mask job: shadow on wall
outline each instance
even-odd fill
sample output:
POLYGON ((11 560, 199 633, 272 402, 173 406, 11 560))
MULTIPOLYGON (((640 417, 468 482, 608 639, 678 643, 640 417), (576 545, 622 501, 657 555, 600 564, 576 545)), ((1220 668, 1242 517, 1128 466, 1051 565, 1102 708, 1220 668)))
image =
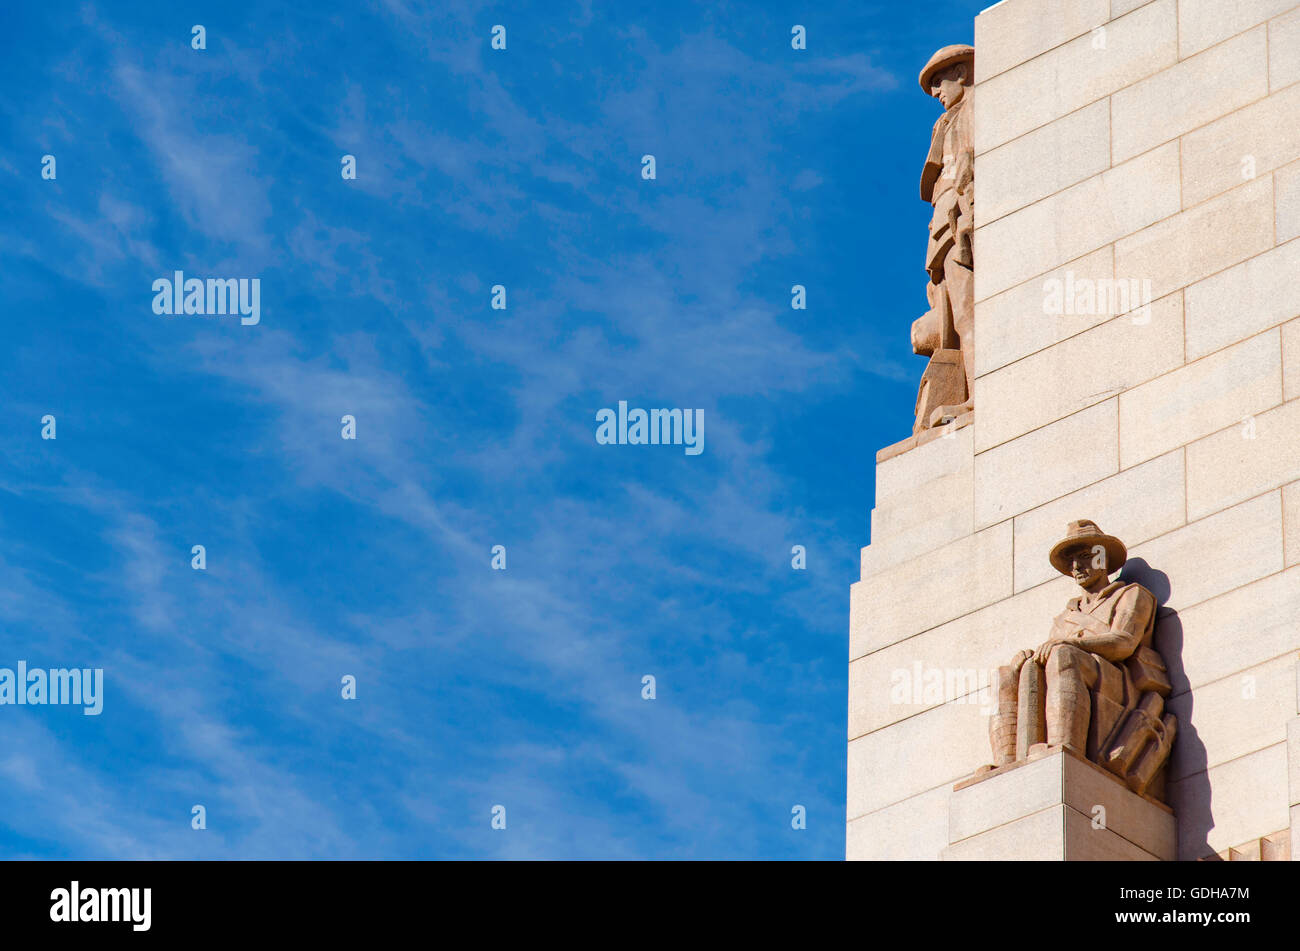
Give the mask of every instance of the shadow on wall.
MULTIPOLYGON (((1208 754, 1195 726, 1194 697, 1189 694, 1178 712, 1177 736, 1166 771, 1170 773, 1176 763, 1182 778, 1176 784, 1170 783, 1166 801, 1175 811, 1178 833, 1179 859, 1218 858, 1208 841, 1208 833, 1214 826, 1212 807, 1212 791, 1208 776, 1208 754)), ((1189 683, 1183 664, 1183 628, 1177 611, 1166 606, 1172 589, 1168 575, 1153 568, 1141 557, 1128 559, 1120 575, 1121 581, 1141 583, 1153 593, 1158 604, 1154 643, 1166 665, 1174 696, 1189 692, 1189 683)))

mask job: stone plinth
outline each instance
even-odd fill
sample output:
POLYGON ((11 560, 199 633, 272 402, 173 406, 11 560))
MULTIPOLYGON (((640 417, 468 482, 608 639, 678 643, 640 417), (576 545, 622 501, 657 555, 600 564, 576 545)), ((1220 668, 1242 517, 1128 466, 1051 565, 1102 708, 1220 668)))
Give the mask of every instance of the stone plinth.
POLYGON ((956 784, 949 801, 949 844, 942 854, 944 860, 1107 860, 1150 861, 1176 859, 1178 842, 1174 815, 1167 806, 1131 791, 1112 775, 1069 750, 1057 747, 1038 759, 1022 761, 956 784))

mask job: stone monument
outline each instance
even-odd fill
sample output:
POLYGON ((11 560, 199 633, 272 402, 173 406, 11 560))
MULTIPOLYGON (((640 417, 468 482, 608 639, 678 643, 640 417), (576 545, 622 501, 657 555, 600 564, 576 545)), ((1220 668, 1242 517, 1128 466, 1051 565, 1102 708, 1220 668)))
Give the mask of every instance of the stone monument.
POLYGON ((869 537, 849 599, 846 854, 850 859, 1263 860, 1294 858, 1290 844, 1300 830, 1300 282, 1300 0, 1240 0, 1226 17, 1221 0, 988 0, 968 46, 944 46, 925 64, 920 85, 943 105, 920 184, 928 210, 928 312, 912 326, 912 349, 931 358, 917 397, 913 431, 877 452, 869 537))

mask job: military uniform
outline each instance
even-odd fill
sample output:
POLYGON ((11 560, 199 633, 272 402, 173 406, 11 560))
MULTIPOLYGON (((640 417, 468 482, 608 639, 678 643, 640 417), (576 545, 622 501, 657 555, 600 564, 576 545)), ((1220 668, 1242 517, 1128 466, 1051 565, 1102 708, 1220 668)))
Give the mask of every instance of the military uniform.
MULTIPOLYGON (((1054 620, 1048 640, 1037 652, 1024 651, 997 672, 996 709, 989 726, 996 768, 1030 756, 1035 747, 1068 746, 1115 774, 1136 792, 1160 794, 1159 777, 1176 735, 1176 717, 1164 712, 1164 700, 1172 690, 1163 659, 1152 644, 1157 608, 1155 596, 1140 584, 1109 580, 1094 593, 1083 589, 1054 620)), ((1048 559, 1059 572, 1072 574, 1071 559, 1078 563, 1081 552, 1108 575, 1124 565, 1128 551, 1119 539, 1103 533, 1092 521, 1071 522, 1065 538, 1053 547, 1048 559)))
MULTIPOLYGON (((960 98, 949 106, 936 122, 920 182, 920 197, 933 205, 926 256, 928 312, 913 323, 911 336, 914 353, 932 357, 918 393, 914 433, 940 422, 934 413, 942 406, 957 408, 969 405, 973 380, 973 228, 973 89, 967 84, 960 98)), ((919 81, 928 94, 934 74, 955 64, 965 64, 969 81, 973 65, 973 48, 957 44, 938 51, 922 71, 919 81)))

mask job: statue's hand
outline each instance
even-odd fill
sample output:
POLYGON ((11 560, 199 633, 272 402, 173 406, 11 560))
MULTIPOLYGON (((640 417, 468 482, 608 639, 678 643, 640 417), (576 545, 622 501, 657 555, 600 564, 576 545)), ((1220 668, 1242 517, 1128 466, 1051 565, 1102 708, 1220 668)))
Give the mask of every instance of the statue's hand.
POLYGON ((1010 665, 1015 675, 1017 675, 1025 663, 1034 656, 1034 651, 1029 649, 1025 649, 1020 651, 1013 657, 1010 665))
POLYGON ((1068 642, 1069 638, 1064 637, 1052 636, 1034 652, 1035 661, 1039 664, 1045 666, 1050 655, 1052 649, 1059 644, 1068 642))

